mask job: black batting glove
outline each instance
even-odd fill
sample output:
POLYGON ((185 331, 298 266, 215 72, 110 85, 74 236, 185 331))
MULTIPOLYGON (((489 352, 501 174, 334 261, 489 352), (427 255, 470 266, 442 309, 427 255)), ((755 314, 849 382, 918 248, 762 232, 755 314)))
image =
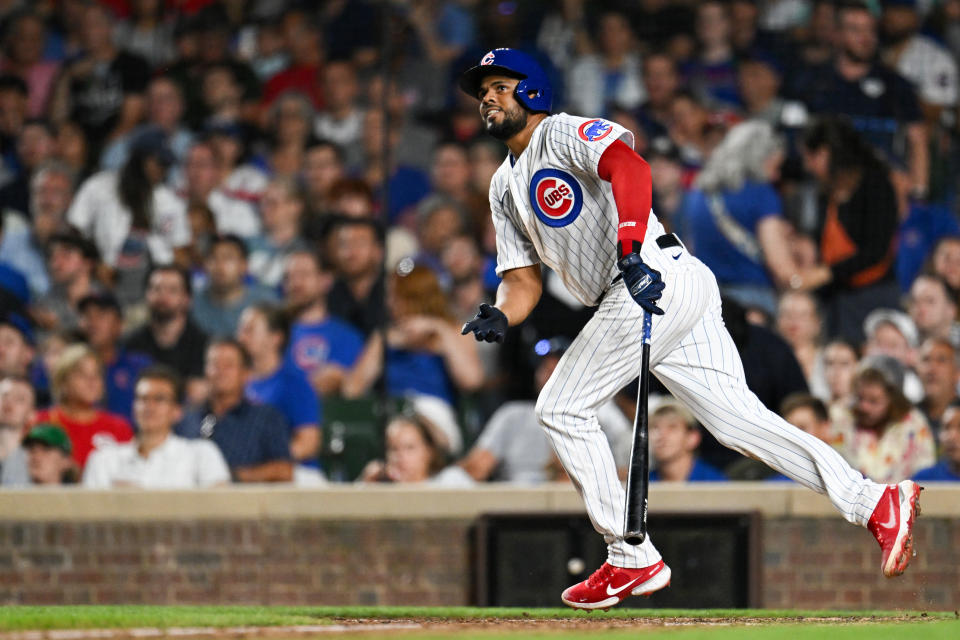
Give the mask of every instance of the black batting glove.
POLYGON ((617 262, 617 266, 621 273, 630 294, 638 305, 642 307, 646 312, 657 315, 663 315, 664 311, 655 304, 662 295, 665 285, 659 272, 644 263, 639 253, 628 253, 617 262))
POLYGON ((494 306, 483 303, 474 319, 464 324, 461 334, 465 335, 472 331, 477 341, 496 342, 502 342, 508 326, 508 321, 504 313, 494 306))

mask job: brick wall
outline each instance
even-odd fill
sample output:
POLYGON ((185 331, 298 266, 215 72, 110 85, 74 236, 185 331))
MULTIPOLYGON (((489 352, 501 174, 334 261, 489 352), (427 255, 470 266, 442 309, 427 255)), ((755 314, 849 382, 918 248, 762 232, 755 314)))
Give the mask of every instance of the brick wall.
MULTIPOLYGON (((406 604, 457 605, 470 603, 471 576, 468 519, 332 521, 295 518, 188 522, 0 522, 0 604, 183 603, 323 605, 352 604, 406 604)), ((763 605, 771 608, 925 608, 950 611, 960 605, 960 519, 924 518, 919 521, 915 535, 921 552, 903 578, 887 581, 879 573, 879 552, 869 534, 835 518, 770 518, 763 525, 763 605)))
POLYGON ((193 523, 0 522, 0 604, 148 603, 153 604, 211 603, 228 604, 416 604, 455 605, 469 601, 468 521, 354 521, 258 520, 254 521, 209 521, 193 523))

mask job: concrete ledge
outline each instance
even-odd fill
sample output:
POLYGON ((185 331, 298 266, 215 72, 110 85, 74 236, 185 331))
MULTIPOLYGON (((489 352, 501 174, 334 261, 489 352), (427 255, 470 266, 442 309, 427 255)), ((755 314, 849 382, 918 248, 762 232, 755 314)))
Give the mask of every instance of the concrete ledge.
MULTIPOLYGON (((435 518, 471 519, 485 512, 582 512, 583 504, 571 485, 560 483, 527 488, 503 484, 488 484, 465 490, 415 486, 353 485, 314 489, 300 489, 278 485, 247 485, 200 491, 145 491, 133 490, 91 491, 78 488, 38 489, 0 491, 0 521, 143 521, 306 518, 311 519, 412 519, 435 518)), ((766 517, 834 517, 838 514, 826 498, 794 484, 744 483, 665 483, 650 487, 650 512, 732 512, 757 511, 766 517)), ((924 516, 960 517, 960 484, 931 484, 921 496, 924 516)))

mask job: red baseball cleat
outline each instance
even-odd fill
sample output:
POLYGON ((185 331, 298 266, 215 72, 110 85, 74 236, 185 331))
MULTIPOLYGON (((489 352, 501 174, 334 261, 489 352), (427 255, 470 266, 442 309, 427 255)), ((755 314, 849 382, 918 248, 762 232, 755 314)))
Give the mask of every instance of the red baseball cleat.
POLYGON ((911 480, 905 480, 896 485, 889 485, 883 494, 868 523, 868 529, 876 538, 882 549, 882 560, 881 567, 885 577, 893 577, 901 575, 907 567, 913 552, 912 528, 916 517, 920 515, 919 495, 923 488, 911 480))
POLYGON ((607 609, 623 600, 629 595, 648 596, 654 592, 670 585, 671 571, 662 560, 646 568, 626 568, 616 567, 606 562, 586 580, 567 588, 561 596, 564 603, 571 607, 581 609, 607 609))

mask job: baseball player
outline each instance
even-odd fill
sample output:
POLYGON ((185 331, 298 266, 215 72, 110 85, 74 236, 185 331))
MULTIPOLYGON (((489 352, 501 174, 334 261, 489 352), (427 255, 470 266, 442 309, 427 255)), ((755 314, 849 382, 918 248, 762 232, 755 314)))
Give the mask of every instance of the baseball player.
POLYGON ((677 235, 667 234, 651 209, 651 179, 648 164, 633 151, 631 133, 612 121, 551 113, 551 87, 545 74, 532 58, 513 49, 494 49, 460 77, 460 88, 480 100, 480 114, 487 133, 505 142, 510 152, 491 180, 489 200, 497 238, 497 272, 502 278, 494 306, 482 304, 476 317, 462 327, 480 340, 501 341, 508 327, 524 321, 541 296, 541 262, 557 272, 573 295, 586 305, 599 305, 595 314, 569 348, 539 396, 535 411, 564 467, 580 493, 592 522, 608 544, 608 559, 591 577, 563 591, 562 602, 577 609, 606 609, 630 595, 648 595, 669 585, 670 571, 649 537, 638 547, 623 542, 624 494, 609 445, 597 424, 596 409, 638 374, 642 347, 641 328, 644 312, 653 314, 650 370, 722 444, 762 461, 810 489, 825 494, 848 521, 868 528, 882 546, 882 572, 889 577, 902 574, 912 555, 912 526, 919 511, 920 486, 909 480, 896 485, 876 484, 855 471, 828 445, 790 425, 762 405, 746 385, 741 361, 721 318, 721 299, 712 271, 687 251, 677 235))

